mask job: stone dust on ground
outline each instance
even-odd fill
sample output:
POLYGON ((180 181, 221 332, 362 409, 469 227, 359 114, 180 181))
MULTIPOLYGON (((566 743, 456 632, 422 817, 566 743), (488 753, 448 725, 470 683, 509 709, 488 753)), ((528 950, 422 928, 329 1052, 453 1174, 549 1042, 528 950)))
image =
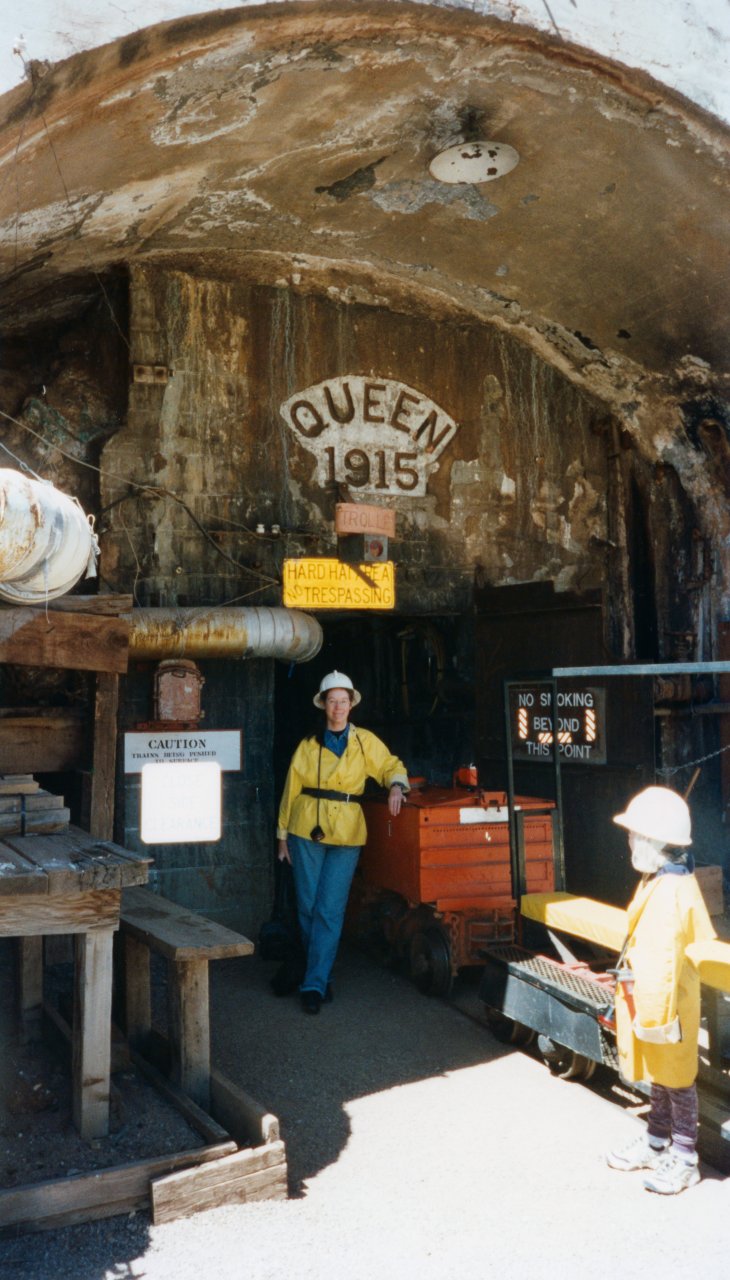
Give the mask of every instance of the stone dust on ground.
MULTIPOLYGON (((70 1052, 58 1032, 35 1045, 20 1045, 16 1031, 13 1007, 14 979, 13 939, 1 939, 0 950, 0 1188, 10 1188, 95 1171, 134 1161, 199 1148, 206 1143, 187 1123, 182 1116, 131 1064, 113 1074, 109 1137, 89 1141, 82 1139, 72 1123, 71 1102, 70 1052)), ((55 985, 68 986, 69 974, 65 971, 55 985)))

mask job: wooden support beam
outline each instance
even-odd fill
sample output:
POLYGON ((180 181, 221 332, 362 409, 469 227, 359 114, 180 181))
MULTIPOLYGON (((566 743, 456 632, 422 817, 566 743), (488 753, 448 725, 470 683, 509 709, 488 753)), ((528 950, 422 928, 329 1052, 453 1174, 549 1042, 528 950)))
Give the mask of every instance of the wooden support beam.
POLYGON ((90 834, 101 839, 112 840, 114 833, 114 814, 118 703, 119 697, 119 676, 113 673, 103 672, 98 674, 95 702, 93 769, 91 784, 90 817, 90 834))
POLYGON ((205 1110, 210 1107, 210 1039, 209 1016, 209 967, 207 958, 168 962, 169 979, 168 988, 170 1038, 172 1049, 173 1083, 205 1110))
POLYGON ((57 611, 46 612, 26 607, 0 609, 0 663, 124 673, 127 669, 129 641, 129 623, 119 617, 57 611))
POLYGON ((21 937, 17 939, 17 955, 18 975, 17 992, 21 1042, 25 1044, 40 1041, 42 1032, 43 992, 43 936, 34 937, 21 937))
POLYGON ((130 934, 124 933, 119 940, 119 945, 123 948, 124 1028, 130 1045, 135 1049, 143 1052, 151 1030, 151 1005, 150 952, 148 947, 130 934))
POLYGON ((113 928, 92 930, 76 938, 76 950, 73 1051, 73 1120, 82 1137, 88 1139, 107 1136, 109 1129, 111 1030, 112 957, 113 928))
POLYGON ((0 774, 26 771, 30 773, 49 773, 79 768, 87 755, 88 731, 83 717, 74 711, 59 708, 50 711, 15 714, 0 714, 0 774))

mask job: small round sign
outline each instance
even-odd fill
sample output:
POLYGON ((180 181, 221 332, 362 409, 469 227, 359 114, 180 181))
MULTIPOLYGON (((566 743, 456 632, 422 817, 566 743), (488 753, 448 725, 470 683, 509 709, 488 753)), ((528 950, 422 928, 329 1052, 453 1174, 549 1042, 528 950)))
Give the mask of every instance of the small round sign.
POLYGON ((431 175, 440 182, 451 184, 478 184, 492 181, 510 172, 519 162, 519 153, 509 144, 499 142, 479 140, 454 145, 435 156, 429 167, 431 175))

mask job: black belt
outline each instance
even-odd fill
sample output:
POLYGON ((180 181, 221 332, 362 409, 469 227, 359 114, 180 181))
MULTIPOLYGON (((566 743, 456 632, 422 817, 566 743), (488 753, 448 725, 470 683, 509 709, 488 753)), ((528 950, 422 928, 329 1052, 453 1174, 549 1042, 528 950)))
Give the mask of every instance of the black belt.
POLYGON ((302 794, 319 799, 338 801, 348 803, 359 803, 361 796, 334 790, 303 786, 302 789, 302 794))

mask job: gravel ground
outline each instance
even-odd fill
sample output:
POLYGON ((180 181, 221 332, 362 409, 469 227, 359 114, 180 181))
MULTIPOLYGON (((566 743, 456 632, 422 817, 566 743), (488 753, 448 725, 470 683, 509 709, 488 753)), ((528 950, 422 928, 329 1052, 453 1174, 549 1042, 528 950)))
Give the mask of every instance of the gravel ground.
POLYGON ((728 1182, 706 1166, 702 1183, 679 1198, 655 1197, 642 1189, 640 1176, 609 1171, 601 1155, 607 1147, 637 1131, 636 1106, 621 1106, 598 1089, 554 1079, 541 1062, 497 1044, 483 1027, 447 1004, 422 997, 403 977, 375 967, 366 957, 345 947, 336 972, 335 1001, 315 1018, 304 1016, 295 999, 274 999, 267 985, 272 968, 254 959, 213 964, 213 1042, 216 1064, 280 1117, 289 1156, 291 1199, 216 1210, 154 1228, 144 1214, 0 1242, 0 1273, 4 1280, 116 1280, 129 1277, 166 1280, 452 1280, 528 1277, 533 1280, 603 1280, 661 1274, 663 1280, 684 1280, 691 1272, 710 1280, 727 1276, 728 1182))

